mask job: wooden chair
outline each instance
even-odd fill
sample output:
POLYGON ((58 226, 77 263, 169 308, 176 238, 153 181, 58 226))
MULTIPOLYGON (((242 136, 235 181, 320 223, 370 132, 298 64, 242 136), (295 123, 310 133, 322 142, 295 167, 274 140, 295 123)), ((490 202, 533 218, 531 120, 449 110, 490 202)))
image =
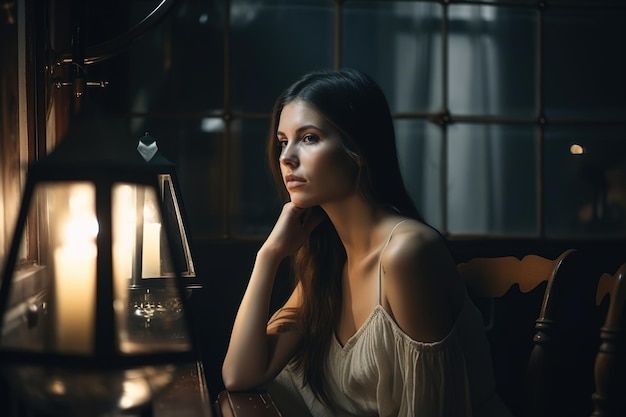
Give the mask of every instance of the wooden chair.
POLYGON ((586 262, 579 251, 571 249, 564 252, 555 260, 531 254, 519 259, 514 256, 490 258, 475 258, 457 266, 465 281, 470 295, 484 315, 487 335, 490 340, 498 393, 516 416, 540 417, 546 415, 589 415, 585 414, 567 414, 581 407, 573 401, 558 404, 569 394, 591 392, 591 388, 584 386, 584 374, 590 381, 593 364, 592 353, 584 354, 588 358, 573 366, 570 362, 572 356, 577 356, 582 350, 568 345, 568 341, 576 339, 565 334, 592 334, 592 324, 584 321, 585 313, 571 313, 583 305, 593 306, 593 298, 586 300, 585 289, 596 284, 586 284, 586 262))
POLYGON ((595 389, 592 398, 594 405, 593 417, 609 417, 626 415, 626 389, 624 385, 626 381, 626 342, 626 332, 623 328, 626 324, 626 263, 624 262, 614 275, 605 274, 601 276, 598 284, 596 296, 596 303, 599 307, 605 298, 609 296, 609 305, 605 320, 600 330, 600 337, 601 341, 595 361, 594 375, 595 389), (621 393, 617 388, 621 386, 621 393))

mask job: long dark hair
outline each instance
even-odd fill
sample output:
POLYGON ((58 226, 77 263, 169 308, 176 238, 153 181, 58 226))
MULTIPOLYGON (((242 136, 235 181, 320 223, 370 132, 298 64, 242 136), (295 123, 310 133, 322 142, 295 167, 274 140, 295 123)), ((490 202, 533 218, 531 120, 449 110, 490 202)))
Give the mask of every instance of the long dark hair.
MULTIPOLYGON (((279 164, 280 149, 276 135, 281 114, 285 105, 296 100, 301 100, 314 107, 341 133, 344 148, 359 168, 358 185, 360 193, 370 204, 391 207, 402 215, 423 221, 405 188, 398 161, 392 117, 384 94, 376 82, 363 72, 351 69, 343 69, 338 71, 322 70, 308 73, 281 94, 276 101, 267 146, 268 164, 277 186, 286 202, 289 197, 283 183, 279 164)), ((330 220, 325 219, 312 233, 296 254, 292 263, 294 276, 303 286, 303 304, 296 314, 296 321, 304 333, 303 347, 294 359, 295 366, 303 372, 305 384, 309 385, 316 397, 332 408, 332 401, 325 384, 325 367, 328 351, 335 329, 336 319, 340 316, 342 303, 341 275, 346 259, 345 250, 330 220)))

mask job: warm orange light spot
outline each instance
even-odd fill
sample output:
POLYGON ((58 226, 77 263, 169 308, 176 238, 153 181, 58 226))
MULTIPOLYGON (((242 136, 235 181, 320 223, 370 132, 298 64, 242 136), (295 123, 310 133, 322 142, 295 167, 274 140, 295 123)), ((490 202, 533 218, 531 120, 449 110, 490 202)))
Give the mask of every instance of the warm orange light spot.
POLYGON ((584 153, 584 149, 581 145, 577 144, 572 144, 570 147, 570 153, 574 155, 580 155, 584 153))

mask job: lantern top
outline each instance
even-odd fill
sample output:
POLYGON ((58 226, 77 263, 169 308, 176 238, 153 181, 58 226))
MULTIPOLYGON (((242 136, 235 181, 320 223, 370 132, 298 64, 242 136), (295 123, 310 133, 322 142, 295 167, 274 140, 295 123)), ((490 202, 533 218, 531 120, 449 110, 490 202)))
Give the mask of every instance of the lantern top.
MULTIPOLYGON (((32 164, 28 169, 33 180, 74 180, 79 179, 96 180, 100 178, 115 181, 129 181, 141 183, 149 183, 156 173, 174 173, 174 164, 157 151, 147 162, 137 150, 137 142, 132 139, 126 122, 123 118, 104 114, 100 109, 88 105, 84 110, 72 117, 69 129, 63 140, 59 142, 52 152, 32 164)), ((156 144, 156 140, 148 135, 141 138, 156 144)))

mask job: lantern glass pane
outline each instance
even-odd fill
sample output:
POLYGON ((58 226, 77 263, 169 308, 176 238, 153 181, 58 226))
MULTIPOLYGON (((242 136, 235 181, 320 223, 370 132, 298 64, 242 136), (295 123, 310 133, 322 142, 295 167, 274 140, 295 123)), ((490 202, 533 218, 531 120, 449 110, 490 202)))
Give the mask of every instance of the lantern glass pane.
MULTIPOLYGON (((42 244, 41 266, 15 270, 9 295, 8 310, 4 317, 3 334, 0 346, 23 350, 56 352, 63 354, 90 355, 94 348, 96 277, 96 263, 97 253, 96 238, 99 230, 95 209, 95 186, 88 182, 48 182, 36 184, 31 201, 31 213, 38 207, 42 207, 41 216, 47 216, 46 222, 50 227, 40 235, 42 244)), ((19 232, 24 246, 28 237, 26 228, 19 232)))
MULTIPOLYGON (((172 177, 169 173, 159 174, 159 183, 161 191, 163 215, 167 217, 169 222, 172 226, 172 242, 170 242, 170 246, 172 253, 179 261, 180 272, 183 277, 194 277, 196 276, 187 234, 183 219, 181 206, 177 195, 175 185, 172 177)), ((171 261, 163 265, 165 274, 175 273, 175 269, 171 261)))
POLYGON ((153 189, 133 184, 117 184, 113 189, 112 198, 114 270, 115 274, 136 284, 143 278, 157 278, 163 276, 162 272, 163 256, 165 242, 162 237, 162 222, 156 194, 153 189))
POLYGON ((171 223, 164 224, 157 189, 135 184, 118 183, 113 186, 112 193, 112 234, 114 287, 116 324, 119 330, 119 350, 125 354, 134 354, 163 351, 186 351, 191 349, 180 292, 174 278, 176 269, 172 261, 172 256, 165 227, 171 223))

